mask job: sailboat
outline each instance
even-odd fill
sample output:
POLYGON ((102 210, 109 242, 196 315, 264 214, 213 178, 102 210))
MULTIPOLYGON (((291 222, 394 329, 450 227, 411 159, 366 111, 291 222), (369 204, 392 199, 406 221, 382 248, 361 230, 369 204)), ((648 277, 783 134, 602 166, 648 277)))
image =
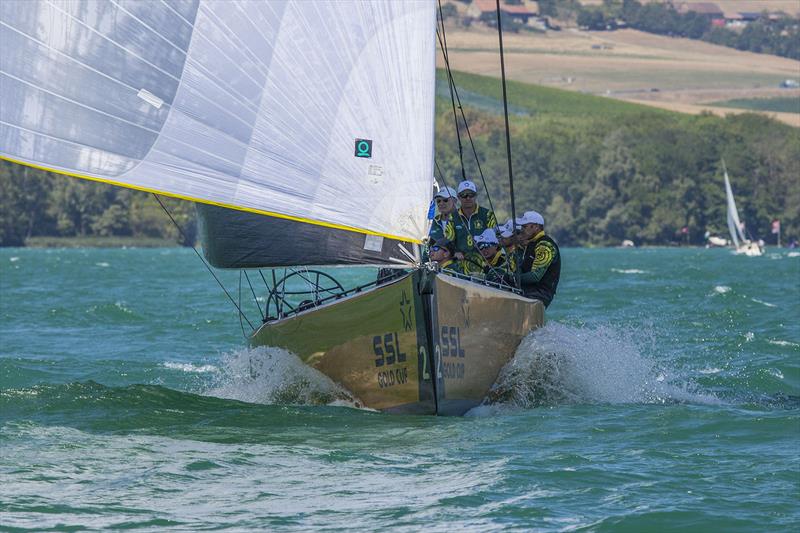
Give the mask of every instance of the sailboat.
POLYGON ((727 223, 731 238, 736 254, 743 254, 747 256, 761 256, 763 251, 757 242, 751 240, 746 238, 743 231, 743 225, 740 221, 734 197, 727 170, 723 161, 724 180, 725 186, 727 206, 727 223))
POLYGON ((227 2, 210 0, 154 2, 0 2, 0 35, 4 47, 1 66, 0 155, 6 161, 196 202, 204 257, 214 268, 237 269, 246 276, 262 316, 260 322, 248 321, 251 346, 281 346, 347 389, 366 406, 387 412, 459 415, 480 403, 524 336, 544 323, 543 303, 525 298, 513 289, 472 278, 452 276, 421 260, 420 245, 428 230, 427 214, 433 191, 436 5, 432 0, 227 2), (345 288, 336 278, 336 266, 365 265, 396 269, 370 283, 345 288), (250 275, 264 281, 261 290, 252 287, 250 275))

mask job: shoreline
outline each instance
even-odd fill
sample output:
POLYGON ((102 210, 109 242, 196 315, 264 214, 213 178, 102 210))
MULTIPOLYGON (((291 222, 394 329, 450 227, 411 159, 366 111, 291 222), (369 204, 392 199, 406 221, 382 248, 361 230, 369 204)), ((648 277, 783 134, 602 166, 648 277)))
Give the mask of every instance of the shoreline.
POLYGON ((184 247, 174 240, 149 237, 121 237, 117 236, 107 237, 102 237, 92 236, 90 237, 33 237, 26 240, 24 245, 18 248, 155 248, 184 247))
MULTIPOLYGON (((192 248, 180 244, 176 241, 168 239, 143 237, 33 237, 26 240, 24 246, 0 246, 0 249, 7 248, 15 248, 19 249, 28 248, 38 249, 51 248, 159 248, 192 248)), ((594 249, 625 249, 636 250, 643 249, 678 248, 701 249, 710 248, 703 244, 680 245, 670 244, 656 244, 631 247, 623 247, 618 245, 598 246, 561 246, 565 248, 594 249)), ((773 244, 767 244, 764 248, 773 249, 792 249, 788 246, 777 247, 773 244)))

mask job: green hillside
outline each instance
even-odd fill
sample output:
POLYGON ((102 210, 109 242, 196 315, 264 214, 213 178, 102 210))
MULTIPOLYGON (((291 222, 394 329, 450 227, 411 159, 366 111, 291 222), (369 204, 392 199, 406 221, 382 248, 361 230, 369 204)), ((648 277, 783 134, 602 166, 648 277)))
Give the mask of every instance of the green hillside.
MULTIPOLYGON (((667 244, 687 241, 681 229, 687 226, 689 243, 703 244, 705 232, 725 234, 725 204, 720 161, 725 158, 743 219, 753 236, 768 239, 771 220, 780 218, 786 242, 800 235, 800 131, 760 115, 746 114, 721 118, 710 115, 691 116, 605 98, 515 82, 508 83, 517 212, 536 208, 545 215, 548 229, 565 245, 615 245, 628 238, 639 244, 667 244)), ((150 195, 83 180, 66 178, 4 162, 0 166, 0 245, 45 244, 52 237, 114 237, 140 239, 177 239, 178 233, 150 195)), ((497 78, 454 73, 495 211, 503 221, 510 213, 501 84, 497 78)), ((462 177, 451 106, 444 73, 440 71, 436 115, 436 145, 437 179, 453 186, 462 177)), ((169 200, 170 209, 192 236, 193 205, 179 200, 169 200)), ((479 171, 462 125, 466 175, 480 184, 479 171)), ((481 203, 488 203, 482 190, 481 203)))
MULTIPOLYGON (((781 219, 786 236, 800 238, 800 142, 800 130, 753 113, 721 118, 709 114, 692 116, 604 98, 511 81, 509 89, 517 212, 533 208, 544 213, 550 230, 566 245, 615 245, 628 238, 639 244, 664 244, 686 242, 681 228, 688 228, 688 241, 703 244, 705 232, 726 234, 725 196, 722 184, 721 158, 727 162, 740 210, 750 232, 758 238, 770 239, 769 224, 775 218, 781 219)), ((454 76, 462 98, 497 218, 506 218, 510 212, 500 81, 493 78, 455 72, 454 76)), ((437 109, 436 157, 447 184, 453 184, 462 176, 449 97, 440 99, 437 109)), ((467 177, 480 181, 478 169, 464 135, 467 177)), ((439 80, 446 86, 442 72, 439 80)))
MULTIPOLYGON (((523 111, 528 115, 558 116, 563 118, 574 117, 584 118, 588 116, 598 118, 637 119, 647 116, 670 115, 675 113, 668 111, 608 98, 548 87, 512 81, 508 81, 507 88, 509 103, 515 108, 523 111)), ((499 78, 483 76, 462 72, 454 72, 453 76, 464 104, 471 104, 470 97, 480 96, 494 104, 494 112, 503 113, 502 90, 499 78)), ((445 96, 449 106, 449 94, 447 90, 446 71, 439 69, 437 73, 437 94, 445 96)))
POLYGON ((712 103, 711 105, 723 107, 775 112, 794 113, 800 114, 800 97, 775 97, 773 98, 760 98, 734 99, 716 102, 712 103))

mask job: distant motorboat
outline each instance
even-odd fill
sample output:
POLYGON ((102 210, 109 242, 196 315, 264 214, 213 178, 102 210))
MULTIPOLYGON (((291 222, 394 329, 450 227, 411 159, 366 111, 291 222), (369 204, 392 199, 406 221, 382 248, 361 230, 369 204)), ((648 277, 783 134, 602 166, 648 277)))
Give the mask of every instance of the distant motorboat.
POLYGON ((624 240, 623 240, 620 246, 622 248, 631 248, 635 247, 635 243, 632 240, 626 239, 624 240))
POLYGON ((746 238, 742 229, 743 225, 740 221, 732 189, 725 165, 723 160, 724 177, 727 202, 727 223, 731 238, 736 254, 743 254, 747 256, 762 256, 763 250, 759 244, 746 238))

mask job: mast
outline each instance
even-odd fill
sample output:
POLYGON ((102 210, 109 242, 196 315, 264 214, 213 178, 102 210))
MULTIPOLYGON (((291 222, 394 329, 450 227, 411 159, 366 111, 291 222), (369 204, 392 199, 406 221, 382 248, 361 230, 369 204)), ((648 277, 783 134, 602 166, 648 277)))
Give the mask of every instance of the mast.
MULTIPOLYGON (((500 0, 496 0, 496 6, 499 44, 503 95, 504 113, 508 169, 512 222, 512 233, 514 233, 516 228, 516 222, 515 201, 513 175, 511 146, 509 122, 508 114, 506 80, 504 62, 504 55, 502 29, 500 5, 500 0)), ((519 285, 519 274, 517 270, 515 276, 516 284, 519 285)))

